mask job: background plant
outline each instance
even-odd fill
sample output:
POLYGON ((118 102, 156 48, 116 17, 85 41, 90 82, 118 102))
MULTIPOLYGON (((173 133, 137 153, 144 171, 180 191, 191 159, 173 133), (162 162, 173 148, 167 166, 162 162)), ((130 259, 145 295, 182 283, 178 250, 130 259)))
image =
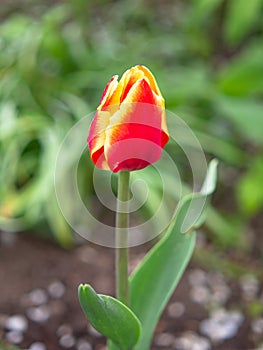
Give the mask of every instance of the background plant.
MULTIPOLYGON (((262 12, 263 4, 262 0, 232 2, 220 0, 208 0, 166 2, 154 1, 152 6, 143 0, 131 1, 79 1, 59 2, 50 7, 48 3, 14 2, 12 6, 5 1, 2 6, 0 72, 0 152, 1 156, 0 175, 0 216, 1 228, 15 231, 33 228, 44 232, 52 232, 60 243, 66 246, 70 245, 72 240, 71 232, 57 207, 52 186, 52 174, 55 155, 61 141, 69 128, 80 118, 95 109, 101 91, 112 72, 120 72, 137 63, 145 64, 154 70, 167 103, 167 107, 184 119, 195 132, 207 154, 219 158, 221 166, 221 188, 215 201, 226 205, 216 210, 211 208, 206 223, 211 241, 221 247, 239 246, 251 250, 254 239, 248 243, 244 228, 259 215, 263 205, 263 195, 259 185, 263 174, 262 163, 262 95, 263 87, 262 12), (228 198, 224 195, 226 190, 234 195, 228 198), (45 229, 48 222, 51 231, 45 229)), ((93 190, 80 178, 80 185, 87 201, 92 200, 93 190)), ((79 165, 86 169, 78 172, 91 176, 86 160, 79 165)), ((178 153, 178 162, 183 172, 185 161, 178 153)), ((74 149, 69 157, 69 167, 74 153, 74 149)), ((190 176, 185 172, 185 180, 190 176)))

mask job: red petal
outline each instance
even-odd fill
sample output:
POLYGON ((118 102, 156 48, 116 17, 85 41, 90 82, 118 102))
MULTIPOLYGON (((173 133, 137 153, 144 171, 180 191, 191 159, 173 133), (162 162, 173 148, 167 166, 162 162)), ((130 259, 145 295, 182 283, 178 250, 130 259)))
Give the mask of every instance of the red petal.
POLYGON ((168 140, 168 135, 162 129, 162 122, 165 110, 156 104, 156 98, 149 85, 145 79, 141 79, 134 84, 130 90, 126 98, 122 103, 119 110, 110 118, 110 124, 106 131, 105 150, 105 156, 108 164, 112 171, 116 172, 120 170, 137 170, 155 162, 160 158, 163 146, 168 140))
MULTIPOLYGON (((147 126, 132 124, 125 125, 126 126, 130 134, 128 137, 121 139, 113 144, 107 154, 107 162, 111 170, 115 172, 122 170, 126 170, 130 171, 134 170, 138 170, 143 168, 158 161, 161 156, 162 151, 161 142, 161 131, 147 126), (145 136, 141 138, 142 134, 145 136), (138 134, 141 137, 137 137, 138 134)), ((123 126, 122 129, 123 132, 123 126)))

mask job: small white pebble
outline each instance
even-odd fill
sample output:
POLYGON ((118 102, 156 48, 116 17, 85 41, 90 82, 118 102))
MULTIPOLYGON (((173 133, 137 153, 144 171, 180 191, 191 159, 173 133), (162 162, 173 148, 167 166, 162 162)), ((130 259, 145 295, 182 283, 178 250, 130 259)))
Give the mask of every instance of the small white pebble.
POLYGON ((263 334, 263 318, 261 318, 253 320, 251 327, 252 327, 253 332, 259 334, 263 334))
POLYGON ((77 346, 77 350, 91 350, 93 349, 91 344, 86 340, 81 340, 81 338, 78 342, 77 346))
POLYGON ((20 315, 13 315, 7 319, 5 325, 6 329, 10 330, 11 331, 24 332, 27 330, 28 326, 28 322, 26 318, 24 316, 20 315))
POLYGON ((237 311, 233 311, 229 312, 229 316, 231 321, 235 323, 239 326, 241 325, 244 320, 244 316, 240 311, 236 310, 237 311))
POLYGON ((158 334, 155 339, 155 344, 158 346, 163 347, 167 347, 173 345, 175 338, 172 334, 168 333, 160 333, 162 334, 158 334))
POLYGON ((257 278, 253 275, 251 274, 246 274, 241 277, 239 282, 242 290, 244 299, 247 300, 251 300, 255 298, 259 290, 259 282, 257 278))
POLYGON ((208 288, 204 286, 198 286, 198 285, 194 287, 193 286, 190 292, 190 298, 195 302, 201 304, 206 304, 210 302, 210 296, 211 296, 210 292, 208 288))
POLYGON ((62 297, 65 293, 65 286, 62 282, 58 281, 55 281, 48 286, 48 291, 51 297, 55 299, 58 299, 62 297))
POLYGON ((46 322, 49 318, 50 316, 50 312, 47 306, 43 305, 44 306, 32 307, 27 310, 27 315, 30 320, 35 322, 38 323, 42 323, 46 322))
POLYGON ((208 339, 207 339, 203 337, 199 336, 193 332, 187 332, 182 335, 182 336, 177 338, 175 341, 174 346, 175 344, 175 350, 209 350, 211 349, 211 345, 208 339))
POLYGON ((77 257, 83 262, 89 264, 94 264, 94 263, 96 260, 98 255, 97 251, 93 248, 86 245, 82 245, 84 246, 79 247, 76 252, 77 253, 77 257))
POLYGON ((207 275, 203 270, 199 269, 195 269, 190 272, 188 276, 188 280, 191 286, 194 286, 192 287, 203 285, 207 283, 207 275))
POLYGON ((5 337, 8 342, 12 344, 18 344, 22 342, 23 340, 23 334, 21 332, 15 331, 10 331, 6 333, 5 337))
POLYGON ((48 299, 47 292, 46 294, 45 290, 39 288, 31 291, 28 295, 30 302, 31 300, 31 305, 38 306, 47 303, 48 299))
POLYGON ((223 322, 227 318, 228 314, 226 310, 222 308, 218 309, 214 311, 213 312, 211 316, 212 319, 218 322, 223 322))
POLYGON ((47 350, 47 348, 45 344, 41 342, 35 342, 31 344, 28 350, 47 350))
POLYGON ((229 312, 223 309, 218 310, 214 311, 210 318, 203 320, 200 324, 200 332, 205 335, 209 337, 212 341, 216 342, 221 341, 232 338, 237 334, 239 326, 241 325, 244 319, 244 315, 238 311, 233 311, 229 312))
POLYGON ((67 324, 62 324, 57 330, 56 335, 57 333, 58 337, 62 337, 64 335, 68 334, 72 334, 73 331, 72 330, 71 326, 67 324))
POLYGON ((183 304, 179 302, 175 302, 168 305, 168 315, 173 318, 177 318, 181 317, 184 313, 185 312, 185 308, 184 304, 183 304))
POLYGON ((75 338, 70 334, 66 334, 64 335, 59 339, 59 343, 62 347, 66 348, 70 348, 74 346, 75 344, 75 338))
POLYGON ((182 337, 178 337, 175 342, 175 349, 178 350, 191 350, 191 348, 190 348, 192 345, 191 341, 187 338, 183 336, 182 337))

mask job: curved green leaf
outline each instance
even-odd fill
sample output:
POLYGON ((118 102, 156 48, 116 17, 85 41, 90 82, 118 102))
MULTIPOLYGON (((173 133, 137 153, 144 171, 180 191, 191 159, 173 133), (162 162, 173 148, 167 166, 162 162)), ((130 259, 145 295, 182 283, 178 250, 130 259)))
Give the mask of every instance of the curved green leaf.
POLYGON ((189 216, 189 210, 195 200, 199 201, 209 195, 214 191, 216 183, 216 177, 217 161, 211 161, 205 181, 200 193, 185 196, 179 205, 176 216, 164 237, 155 245, 132 275, 130 279, 131 295, 131 308, 141 321, 142 327, 142 333, 139 341, 134 348, 136 350, 146 350, 150 348, 150 344, 153 332, 161 314, 178 283, 191 257, 195 244, 195 232, 192 230, 202 223, 204 219, 203 210, 198 216, 194 214, 191 220, 191 227, 188 228, 188 233, 184 234, 183 226, 187 215, 189 216))
MULTIPOLYGON (((218 109, 224 116, 224 118, 228 119, 243 136, 248 139, 257 144, 263 144, 263 135, 262 131, 263 127, 263 120, 262 116, 263 112, 263 107, 262 102, 253 99, 243 98, 238 98, 222 96, 218 101, 218 109)), ((263 67, 261 72, 263 73, 263 67)))
MULTIPOLYGON (((227 95, 245 98, 246 99, 251 96, 255 96, 256 97, 262 93, 263 89, 263 67, 262 63, 263 59, 263 46, 261 38, 255 38, 246 45, 238 55, 236 55, 223 66, 218 72, 217 82, 219 91, 220 91, 227 95)), ((219 108, 221 103, 220 96, 215 96, 215 100, 219 108)), ((253 113, 249 114, 253 116, 253 113)))
POLYGON ((242 40, 244 36, 249 34, 249 33, 253 27, 256 27, 257 22, 261 15, 262 0, 249 0, 251 1, 243 0, 237 1, 227 1, 227 15, 225 19, 224 31, 225 37, 228 43, 234 45, 238 44, 242 40))
POLYGON ((131 310, 118 300, 110 296, 102 295, 98 295, 91 286, 86 284, 84 285, 80 284, 78 291, 80 303, 86 316, 94 328, 111 340, 122 350, 130 350, 137 342, 140 336, 141 330, 140 322, 131 310))

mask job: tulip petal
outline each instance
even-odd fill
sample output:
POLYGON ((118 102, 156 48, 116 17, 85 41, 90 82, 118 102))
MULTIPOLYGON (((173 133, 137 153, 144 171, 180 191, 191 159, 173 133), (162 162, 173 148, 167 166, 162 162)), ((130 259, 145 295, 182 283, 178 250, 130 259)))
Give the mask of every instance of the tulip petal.
POLYGON ((162 152, 162 147, 159 145, 146 139, 138 138, 127 138, 119 141, 112 145, 108 156, 107 162, 110 168, 113 172, 117 172, 123 170, 130 171, 139 170, 144 168, 151 164, 155 163, 160 159, 162 152))
POLYGON ((160 101, 156 98, 156 94, 152 90, 147 80, 143 78, 137 81, 131 88, 124 101, 121 103, 120 108, 110 119, 109 125, 106 131, 106 137, 104 146, 105 156, 110 169, 115 172, 121 170, 137 170, 155 162, 160 158, 162 150, 162 144, 167 142, 169 137, 162 130, 162 117, 164 110, 160 105, 160 101))
POLYGON ((147 79, 148 79, 150 86, 152 89, 157 95, 162 97, 162 95, 160 91, 158 86, 154 77, 150 71, 149 69, 142 65, 138 65, 137 68, 138 69, 142 71, 147 79))
POLYGON ((122 89, 122 93, 120 99, 120 103, 124 102, 123 101, 126 97, 130 90, 136 82, 143 78, 144 76, 143 72, 139 70, 135 67, 132 67, 132 68, 126 71, 123 75, 119 83, 119 85, 121 88, 122 89))
POLYGON ((112 98, 112 96, 118 85, 118 75, 114 75, 107 84, 104 90, 101 98, 99 107, 96 109, 100 110, 104 108, 103 107, 107 106, 112 98))
POLYGON ((109 123, 110 117, 110 113, 106 111, 97 111, 91 124, 87 140, 92 160, 96 166, 103 169, 108 170, 109 168, 106 161, 104 153, 104 145, 106 136, 105 131, 109 123))
MULTIPOLYGON (((159 112, 161 112, 161 125, 160 127, 162 131, 162 139, 161 143, 163 148, 168 141, 169 137, 168 130, 166 122, 165 111, 164 99, 163 99, 162 95, 158 95, 152 90, 150 85, 149 80, 145 78, 135 84, 126 98, 122 103, 127 105, 130 103, 137 103, 139 102, 153 104, 159 107, 159 112)), ((140 117, 143 122, 158 128, 159 127, 158 122, 155 121, 151 115, 150 107, 147 107, 147 111, 150 116, 146 119, 143 115, 143 111, 137 114, 137 118, 136 122, 140 122, 140 117)), ((147 71, 149 70, 144 67, 147 71)), ((155 113, 152 114, 155 115, 155 113)), ((152 77, 154 80, 153 76, 152 77)))
MULTIPOLYGON (((147 81, 149 84, 154 93, 157 105, 159 105, 164 109, 165 107, 164 100, 158 86, 154 77, 150 71, 149 69, 144 66, 140 65, 139 65, 135 67, 138 67, 136 68, 142 71, 147 79, 147 81)), ((164 146, 168 141, 169 140, 168 131, 165 114, 165 111, 163 111, 162 116, 162 128, 163 132, 162 141, 162 146, 164 146)))
POLYGON ((117 109, 120 103, 123 90, 123 84, 119 82, 118 84, 118 75, 114 75, 110 80, 106 86, 103 93, 101 98, 99 107, 96 109, 101 110, 107 110, 111 112, 112 114, 117 109))
POLYGON ((110 116, 118 109, 119 105, 121 91, 118 88, 118 76, 114 75, 110 80, 106 86, 102 95, 99 106, 90 127, 88 136, 87 140, 92 160, 97 167, 108 170, 109 168, 106 161, 104 153, 105 131, 109 124, 110 116))

